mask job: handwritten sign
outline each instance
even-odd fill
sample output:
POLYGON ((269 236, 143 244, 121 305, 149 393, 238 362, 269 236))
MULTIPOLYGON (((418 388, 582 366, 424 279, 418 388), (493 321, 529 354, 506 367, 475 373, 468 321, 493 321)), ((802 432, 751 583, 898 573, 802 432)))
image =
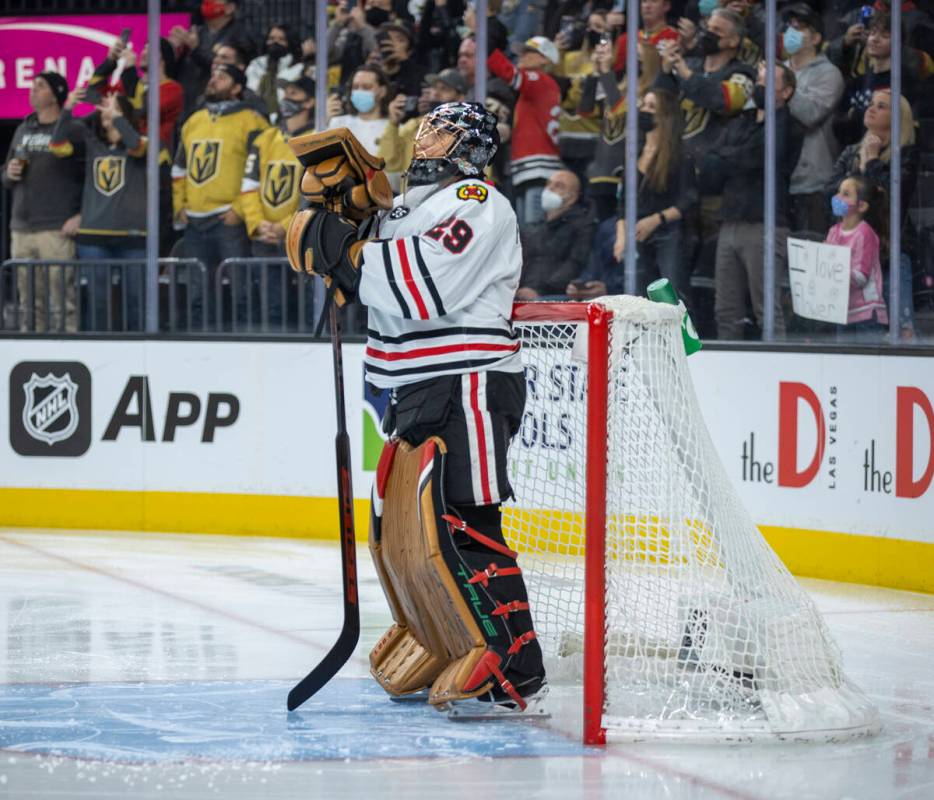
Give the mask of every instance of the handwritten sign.
POLYGON ((851 251, 846 247, 790 238, 787 240, 788 252, 788 266, 794 313, 805 318, 846 325, 848 313, 851 251))

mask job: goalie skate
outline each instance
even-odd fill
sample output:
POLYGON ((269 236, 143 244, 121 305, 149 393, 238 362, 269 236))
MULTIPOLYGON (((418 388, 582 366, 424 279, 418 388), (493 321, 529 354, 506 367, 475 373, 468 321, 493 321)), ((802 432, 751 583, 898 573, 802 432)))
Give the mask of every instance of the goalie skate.
MULTIPOLYGON (((446 712, 448 719, 452 721, 498 721, 513 720, 528 721, 549 719, 551 715, 545 702, 550 688, 545 684, 532 694, 523 698, 527 707, 522 709, 513 701, 496 699, 491 693, 479 696, 475 699, 452 702, 439 709, 446 712)), ((522 687, 517 687, 521 693, 522 687)))

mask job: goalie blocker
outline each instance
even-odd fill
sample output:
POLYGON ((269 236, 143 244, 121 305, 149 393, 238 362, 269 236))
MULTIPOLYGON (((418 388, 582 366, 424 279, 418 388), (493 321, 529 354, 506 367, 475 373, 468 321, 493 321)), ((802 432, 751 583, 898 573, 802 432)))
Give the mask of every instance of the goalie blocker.
POLYGON ((523 374, 491 372, 446 376, 397 389, 387 422, 398 434, 384 447, 374 488, 370 550, 395 621, 370 654, 371 673, 389 694, 400 696, 430 688, 429 703, 437 706, 472 697, 526 707, 525 699, 545 685, 541 651, 534 633, 526 589, 515 555, 502 538, 499 501, 513 495, 506 474, 506 448, 519 425, 524 404, 525 387, 523 374))

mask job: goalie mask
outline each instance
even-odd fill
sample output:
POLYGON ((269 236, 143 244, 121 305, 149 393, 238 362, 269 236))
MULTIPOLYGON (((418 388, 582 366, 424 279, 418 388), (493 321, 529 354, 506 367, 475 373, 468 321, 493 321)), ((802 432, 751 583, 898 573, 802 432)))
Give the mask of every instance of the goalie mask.
POLYGON ((497 129, 497 118, 480 104, 464 102, 445 103, 430 112, 423 120, 416 134, 414 146, 414 157, 406 174, 409 186, 430 185, 449 177, 481 177, 483 170, 496 153, 499 141, 497 129))

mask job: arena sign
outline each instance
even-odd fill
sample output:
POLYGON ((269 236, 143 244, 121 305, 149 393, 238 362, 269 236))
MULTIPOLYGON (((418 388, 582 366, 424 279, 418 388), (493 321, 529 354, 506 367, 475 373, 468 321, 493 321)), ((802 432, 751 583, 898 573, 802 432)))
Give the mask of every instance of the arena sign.
MULTIPOLYGON (((37 17, 5 17, 0 20, 0 118, 22 118, 33 112, 28 101, 29 90, 35 76, 44 71, 54 71, 64 75, 71 87, 87 85, 95 67, 104 60, 109 49, 125 28, 130 30, 129 46, 139 53, 147 40, 147 16, 142 14, 125 15, 96 15, 37 17)), ((165 37, 174 25, 188 26, 188 14, 162 14, 159 28, 165 37)))
MULTIPOLYGON (((329 345, 285 342, 32 340, 21 337, 0 350, 0 496, 0 525, 87 527, 335 537, 334 398, 329 345)), ((716 449, 747 510, 793 571, 803 574, 934 590, 934 376, 925 358, 705 350, 688 359, 697 394, 716 449)), ((570 357, 545 365, 529 364, 526 413, 508 459, 511 480, 533 482, 545 497, 578 509, 587 477, 584 443, 573 435, 585 406, 581 364, 570 357)), ((362 344, 345 346, 347 416, 352 443, 358 531, 365 536, 368 495, 382 441, 377 421, 389 394, 364 396, 362 344)))

